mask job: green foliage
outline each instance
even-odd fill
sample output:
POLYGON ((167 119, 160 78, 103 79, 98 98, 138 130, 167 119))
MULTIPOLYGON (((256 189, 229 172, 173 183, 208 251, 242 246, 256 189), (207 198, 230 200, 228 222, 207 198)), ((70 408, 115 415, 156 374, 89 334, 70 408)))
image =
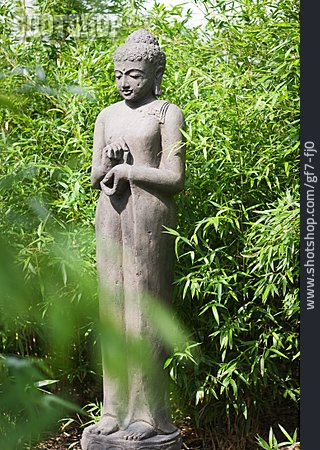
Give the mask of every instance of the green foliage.
MULTIPOLYGON (((0 9, 6 20, 1 22, 0 99, 1 132, 1 233, 10 245, 3 243, 1 252, 0 351, 3 355, 32 356, 44 361, 59 385, 91 383, 94 378, 92 353, 99 354, 95 330, 97 311, 94 260, 94 219, 97 194, 89 183, 93 125, 100 109, 118 100, 113 74, 112 56, 115 49, 131 31, 144 25, 158 36, 167 56, 167 67, 163 83, 163 96, 183 109, 186 117, 187 173, 185 192, 178 197, 179 229, 168 231, 176 236, 177 267, 175 304, 178 315, 190 330, 184 348, 178 348, 165 364, 175 383, 175 407, 187 412, 197 424, 214 426, 227 429, 242 434, 258 427, 261 417, 275 399, 285 398, 289 408, 298 402, 298 234, 299 230, 298 179, 298 69, 298 1, 269 0, 211 1, 201 3, 208 21, 201 27, 191 27, 180 7, 168 8, 155 4, 145 20, 143 3, 130 3, 122 8, 118 26, 102 35, 62 36, 56 30, 47 39, 36 32, 21 41, 21 30, 12 31, 17 19, 25 14, 18 1, 0 9)), ((38 6, 43 14, 95 11, 102 4, 91 2, 39 2, 38 6)), ((115 1, 108 12, 119 13, 119 4, 115 1)), ((165 331, 165 316, 158 327, 165 331)))
POLYGON ((287 440, 283 442, 279 443, 278 443, 275 435, 273 431, 272 427, 270 427, 268 439, 268 442, 259 436, 257 437, 257 441, 260 447, 265 450, 277 450, 282 447, 288 445, 292 445, 296 443, 297 435, 297 431, 296 429, 292 436, 279 424, 280 425, 278 425, 282 433, 286 438, 287 440))
POLYGON ((172 372, 188 410, 193 409, 197 423, 225 426, 221 420, 227 413, 230 431, 249 429, 278 397, 288 399, 287 405, 295 405, 298 400, 298 359, 299 355, 298 332, 299 308, 298 295, 299 175, 298 152, 298 3, 293 1, 289 4, 270 2, 242 2, 229 11, 223 10, 227 2, 218 2, 218 6, 205 3, 216 19, 208 22, 207 30, 210 47, 198 40, 180 77, 179 104, 184 106, 187 118, 187 181, 185 194, 179 198, 180 226, 175 235, 178 260, 176 284, 181 313, 191 329, 196 343, 195 366, 178 352, 172 363, 172 372))
POLYGON ((73 404, 66 401, 44 389, 47 386, 56 382, 58 380, 43 379, 44 364, 36 363, 26 359, 19 359, 15 357, 10 357, 4 358, 0 357, 0 380, 2 392, 2 397, 0 407, 1 418, 0 422, 1 442, 2 449, 26 448, 25 445, 31 443, 31 438, 39 437, 40 433, 51 428, 53 423, 59 419, 64 412, 69 411, 76 411, 78 408, 73 404))

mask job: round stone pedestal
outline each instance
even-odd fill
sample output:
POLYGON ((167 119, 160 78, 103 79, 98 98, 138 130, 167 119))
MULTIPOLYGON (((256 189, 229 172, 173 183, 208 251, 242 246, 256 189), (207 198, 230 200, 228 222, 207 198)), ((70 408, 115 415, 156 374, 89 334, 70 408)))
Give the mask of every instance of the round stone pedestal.
POLYGON ((107 436, 90 432, 85 429, 82 436, 81 445, 82 450, 181 450, 182 442, 179 430, 168 435, 157 435, 144 440, 136 441, 123 439, 124 431, 119 431, 107 436))

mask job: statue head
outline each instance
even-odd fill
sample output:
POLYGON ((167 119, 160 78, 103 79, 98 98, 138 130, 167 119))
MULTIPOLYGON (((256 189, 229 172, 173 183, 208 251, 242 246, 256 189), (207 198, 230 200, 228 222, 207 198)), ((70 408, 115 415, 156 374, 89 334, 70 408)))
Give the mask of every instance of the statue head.
POLYGON ((138 101, 147 96, 159 96, 161 93, 161 83, 163 74, 165 67, 165 54, 161 49, 157 40, 152 34, 143 29, 139 29, 131 34, 126 40, 124 44, 116 50, 114 57, 115 72, 118 89, 120 94, 125 100, 133 101, 138 101))

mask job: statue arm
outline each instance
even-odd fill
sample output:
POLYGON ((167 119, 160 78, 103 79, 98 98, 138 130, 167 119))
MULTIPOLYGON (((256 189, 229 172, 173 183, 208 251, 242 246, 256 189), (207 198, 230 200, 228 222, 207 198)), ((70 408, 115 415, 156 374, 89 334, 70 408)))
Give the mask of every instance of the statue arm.
POLYGON ((131 166, 130 171, 129 178, 131 182, 135 183, 148 185, 161 191, 173 195, 181 191, 184 185, 185 146, 184 138, 181 132, 185 125, 183 115, 180 109, 176 106, 171 104, 166 114, 165 122, 162 126, 161 132, 162 150, 161 160, 159 168, 153 168, 142 166, 131 166))
POLYGON ((91 182, 94 188, 100 189, 100 182, 106 174, 105 168, 103 167, 102 156, 102 150, 105 146, 104 128, 105 118, 105 109, 99 113, 95 123, 93 143, 93 155, 91 173, 91 182))

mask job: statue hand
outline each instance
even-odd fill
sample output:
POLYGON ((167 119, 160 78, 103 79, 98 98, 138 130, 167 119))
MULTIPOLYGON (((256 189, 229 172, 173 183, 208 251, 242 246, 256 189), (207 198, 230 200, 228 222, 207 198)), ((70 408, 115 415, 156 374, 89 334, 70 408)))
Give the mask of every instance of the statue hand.
POLYGON ((125 163, 123 164, 119 164, 115 166, 108 172, 100 183, 102 191, 109 196, 116 194, 120 194, 124 189, 129 178, 130 165, 125 163))
POLYGON ((126 143, 123 138, 119 138, 118 140, 107 145, 103 150, 103 156, 105 159, 106 155, 109 159, 118 161, 119 162, 124 159, 123 158, 124 152, 128 152, 130 150, 129 149, 126 143))

